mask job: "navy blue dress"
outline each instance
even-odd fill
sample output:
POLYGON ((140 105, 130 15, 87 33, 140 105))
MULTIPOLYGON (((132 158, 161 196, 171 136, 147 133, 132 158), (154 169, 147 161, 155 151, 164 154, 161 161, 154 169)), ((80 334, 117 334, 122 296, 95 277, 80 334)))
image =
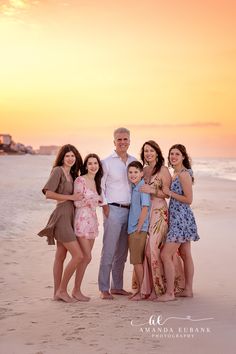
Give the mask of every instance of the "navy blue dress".
MULTIPOLYGON (((176 200, 175 198, 171 198, 169 205, 169 227, 167 235, 166 242, 170 242, 183 243, 189 241, 195 241, 199 240, 198 232, 197 231, 197 227, 193 213, 190 205, 176 200)), ((184 195, 183 191, 178 175, 172 182, 171 187, 171 191, 180 195, 184 195)), ((193 174, 191 169, 185 169, 190 174, 191 178, 193 174)))

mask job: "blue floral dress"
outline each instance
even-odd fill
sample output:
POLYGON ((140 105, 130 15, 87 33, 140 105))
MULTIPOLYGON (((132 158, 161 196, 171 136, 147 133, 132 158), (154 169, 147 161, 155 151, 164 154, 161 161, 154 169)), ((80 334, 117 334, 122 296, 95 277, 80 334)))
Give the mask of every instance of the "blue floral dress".
MULTIPOLYGON (((183 243, 189 241, 195 241, 199 240, 198 232, 197 231, 197 227, 193 213, 190 205, 176 200, 175 198, 171 198, 169 205, 169 227, 167 235, 166 242, 170 242, 183 243)), ((178 175, 172 182, 171 187, 171 191, 180 195, 184 195, 183 191, 178 175)), ((193 174, 191 169, 186 169, 182 171, 186 171, 190 174, 191 178, 193 174)))

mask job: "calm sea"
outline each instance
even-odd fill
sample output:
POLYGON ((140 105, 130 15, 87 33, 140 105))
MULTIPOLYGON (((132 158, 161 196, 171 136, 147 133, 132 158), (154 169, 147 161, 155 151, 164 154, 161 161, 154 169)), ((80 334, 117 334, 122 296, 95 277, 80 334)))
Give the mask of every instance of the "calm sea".
MULTIPOLYGON (((45 183, 49 175, 54 158, 54 156, 41 156, 24 155, 20 156, 0 156, 0 238, 7 238, 16 237, 20 240, 22 235, 29 234, 36 235, 39 230, 45 225, 48 218, 55 205, 54 201, 46 201, 41 191, 41 189, 45 183)), ((193 168, 195 177, 200 176, 209 176, 231 180, 236 180, 236 159, 193 159, 193 168)))
MULTIPOLYGON (((0 156, 0 167, 1 175, 5 171, 11 180, 17 177, 19 171, 21 171, 21 177, 24 170, 26 173, 26 179, 34 178, 34 172, 38 172, 42 177, 47 177, 52 165, 55 156, 27 155, 22 155, 20 156, 0 156), (11 176, 11 170, 13 174, 11 176)), ((193 168, 195 176, 208 176, 217 178, 221 178, 231 180, 236 180, 236 158, 194 158, 193 161, 193 168)), ((37 178, 41 178, 38 175, 37 178)))
POLYGON ((197 176, 208 176, 212 177, 219 178, 236 181, 236 159, 234 158, 211 158, 205 159, 201 158, 203 159, 193 159, 193 169, 196 177, 197 176))

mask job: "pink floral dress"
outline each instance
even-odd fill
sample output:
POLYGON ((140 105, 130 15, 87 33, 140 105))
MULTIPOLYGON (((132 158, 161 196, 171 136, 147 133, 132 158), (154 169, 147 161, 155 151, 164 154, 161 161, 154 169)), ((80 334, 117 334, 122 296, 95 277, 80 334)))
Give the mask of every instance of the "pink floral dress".
POLYGON ((74 231, 77 237, 84 237, 87 239, 95 239, 98 235, 98 220, 96 212, 96 208, 98 205, 101 198, 100 197, 97 192, 95 192, 87 187, 85 178, 82 176, 76 178, 74 182, 74 193, 80 192, 83 196, 82 200, 76 201, 74 203, 76 208, 75 208, 74 231))

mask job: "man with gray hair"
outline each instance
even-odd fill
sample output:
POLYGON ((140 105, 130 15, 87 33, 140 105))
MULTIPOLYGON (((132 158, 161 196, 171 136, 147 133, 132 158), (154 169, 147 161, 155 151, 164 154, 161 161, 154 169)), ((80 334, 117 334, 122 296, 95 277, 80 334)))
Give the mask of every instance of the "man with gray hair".
POLYGON ((99 288, 102 299, 114 299, 112 294, 123 295, 129 295, 129 293, 123 289, 123 275, 125 263, 127 258, 128 246, 128 238, 127 229, 129 208, 131 196, 131 189, 127 175, 127 165, 136 159, 127 153, 130 143, 130 133, 128 129, 124 128, 119 128, 114 131, 114 139, 115 151, 108 157, 102 161, 103 165, 104 173, 102 180, 103 203, 104 225, 103 246, 101 256, 100 266, 98 280, 99 288), (112 273, 112 280, 110 284, 110 276, 112 273))

